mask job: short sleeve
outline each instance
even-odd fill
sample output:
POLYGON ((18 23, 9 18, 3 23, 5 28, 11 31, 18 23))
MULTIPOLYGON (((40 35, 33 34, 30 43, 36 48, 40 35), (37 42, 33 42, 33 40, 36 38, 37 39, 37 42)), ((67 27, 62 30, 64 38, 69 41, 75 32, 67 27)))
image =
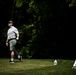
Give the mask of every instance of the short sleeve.
POLYGON ((14 28, 14 31, 17 35, 19 32, 17 28, 14 28))

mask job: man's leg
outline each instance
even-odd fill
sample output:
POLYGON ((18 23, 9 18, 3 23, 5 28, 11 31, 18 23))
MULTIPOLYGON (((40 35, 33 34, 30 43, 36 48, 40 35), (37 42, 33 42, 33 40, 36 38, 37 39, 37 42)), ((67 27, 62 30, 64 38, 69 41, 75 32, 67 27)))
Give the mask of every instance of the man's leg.
POLYGON ((22 55, 21 57, 17 50, 15 50, 16 55, 17 55, 19 60, 22 61, 22 55))
POLYGON ((16 56, 18 56, 19 59, 20 57, 20 56, 17 50, 15 50, 16 56))
POLYGON ((22 57, 19 53, 17 49, 18 47, 17 43, 16 42, 15 49, 16 50, 14 50, 17 57, 18 57, 19 61, 22 61, 22 57))
POLYGON ((19 51, 15 50, 16 55, 18 56, 18 52, 19 51))
POLYGON ((11 51, 11 61, 14 61, 14 51, 11 51))
POLYGON ((11 55, 11 59, 10 62, 14 62, 14 53, 16 41, 12 40, 10 41, 9 42, 10 50, 11 54, 10 52, 11 55))

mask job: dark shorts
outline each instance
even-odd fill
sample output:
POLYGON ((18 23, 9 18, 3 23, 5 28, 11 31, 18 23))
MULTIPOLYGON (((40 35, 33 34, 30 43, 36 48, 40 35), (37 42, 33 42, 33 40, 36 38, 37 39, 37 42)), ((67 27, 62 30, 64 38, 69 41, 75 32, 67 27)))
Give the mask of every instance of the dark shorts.
POLYGON ((17 40, 13 39, 9 41, 9 45, 10 51, 16 50, 15 49, 15 45, 16 47, 17 40))

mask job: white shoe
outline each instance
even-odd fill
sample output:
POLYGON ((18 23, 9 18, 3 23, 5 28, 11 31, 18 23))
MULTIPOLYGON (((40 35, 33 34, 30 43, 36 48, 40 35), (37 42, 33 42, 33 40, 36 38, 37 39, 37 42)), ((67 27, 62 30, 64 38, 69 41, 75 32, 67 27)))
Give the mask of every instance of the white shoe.
POLYGON ((22 56, 18 55, 19 62, 20 61, 22 61, 22 56))

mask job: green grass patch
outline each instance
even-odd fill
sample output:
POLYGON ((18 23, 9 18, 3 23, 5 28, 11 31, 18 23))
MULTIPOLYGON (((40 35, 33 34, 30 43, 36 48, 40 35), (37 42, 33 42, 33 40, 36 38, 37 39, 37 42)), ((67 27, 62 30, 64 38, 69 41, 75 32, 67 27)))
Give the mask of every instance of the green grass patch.
POLYGON ((0 62, 0 75, 6 75, 4 74, 9 75, 76 75, 76 69, 72 69, 72 68, 74 61, 75 60, 64 60, 58 59, 58 65, 54 66, 54 62, 53 64, 54 60, 55 59, 24 59, 22 60, 24 61, 20 62, 16 59, 15 58, 15 63, 9 63, 9 59, 2 59, 1 57, 0 62))

